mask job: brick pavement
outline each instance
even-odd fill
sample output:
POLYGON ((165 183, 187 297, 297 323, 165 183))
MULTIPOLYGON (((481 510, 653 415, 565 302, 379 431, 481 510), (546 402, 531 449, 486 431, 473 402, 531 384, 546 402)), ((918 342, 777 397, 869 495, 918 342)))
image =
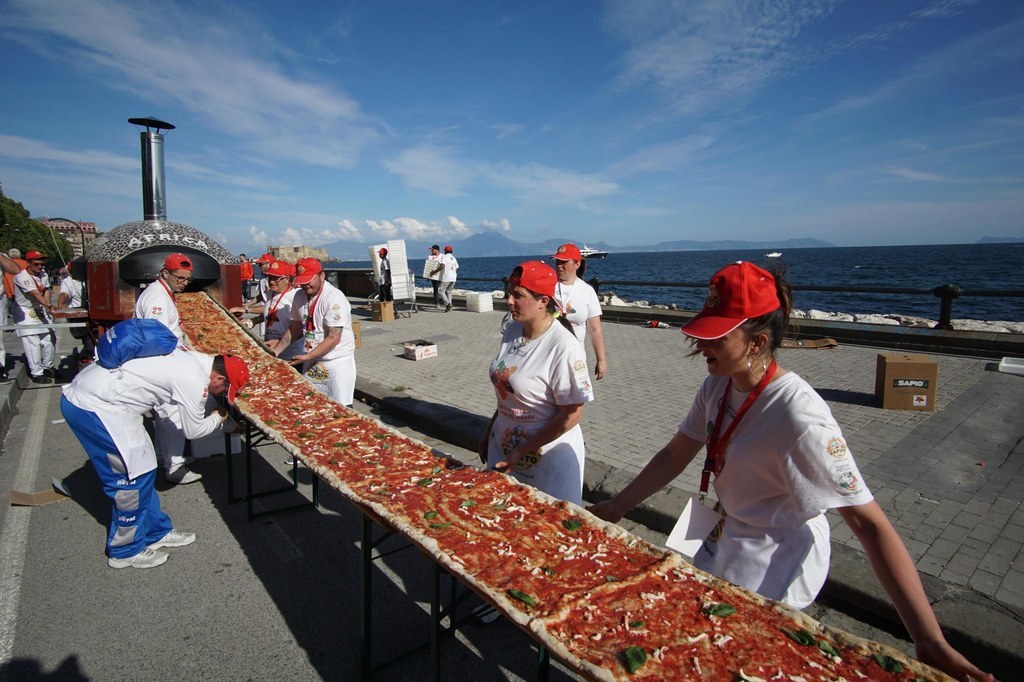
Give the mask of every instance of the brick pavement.
MULTIPOLYGON (((876 349, 848 345, 828 350, 797 349, 781 351, 780 364, 804 376, 829 403, 870 487, 903 538, 921 573, 951 584, 966 587, 1018 609, 1024 608, 1024 421, 1018 417, 1024 402, 1024 378, 997 373, 991 360, 935 355, 940 367, 935 412, 884 410, 873 403, 876 349)), ((702 360, 687 357, 688 346, 679 331, 621 324, 603 325, 609 364, 609 376, 595 384, 596 401, 586 408, 583 425, 588 451, 588 486, 614 490, 632 478, 674 432, 706 372, 702 360)), ((360 380, 377 384, 415 405, 443 406, 486 420, 494 410, 494 396, 486 374, 500 339, 502 312, 472 313, 459 309, 447 314, 428 309, 385 323, 361 319, 363 346, 356 354, 360 380), (439 357, 415 363, 402 357, 402 341, 422 338, 437 342, 439 357)), ((670 486, 686 496, 697 491, 699 467, 693 465, 670 486)), ((860 548, 837 514, 831 513, 834 542, 860 548)))

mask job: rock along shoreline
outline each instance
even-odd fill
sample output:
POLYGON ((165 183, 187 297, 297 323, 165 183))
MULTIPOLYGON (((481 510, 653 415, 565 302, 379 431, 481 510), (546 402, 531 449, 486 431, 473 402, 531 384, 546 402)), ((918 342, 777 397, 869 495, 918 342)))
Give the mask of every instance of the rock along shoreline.
MULTIPOLYGON (((854 314, 839 312, 829 312, 812 309, 807 311, 794 309, 791 317, 797 319, 807 319, 825 321, 897 326, 913 328, 934 328, 938 322, 934 319, 894 314, 854 314)), ((951 319, 953 330, 1018 334, 1024 334, 1024 322, 1006 321, 990 321, 967 319, 951 319)), ((598 295, 602 306, 607 306, 657 310, 681 310, 676 305, 653 304, 647 301, 627 301, 610 292, 598 295)), ((463 298, 468 294, 489 293, 460 289, 455 289, 452 294, 463 298)), ((493 299, 504 299, 504 291, 493 289, 490 293, 493 299)), ((416 294, 432 295, 432 289, 416 287, 416 294)))

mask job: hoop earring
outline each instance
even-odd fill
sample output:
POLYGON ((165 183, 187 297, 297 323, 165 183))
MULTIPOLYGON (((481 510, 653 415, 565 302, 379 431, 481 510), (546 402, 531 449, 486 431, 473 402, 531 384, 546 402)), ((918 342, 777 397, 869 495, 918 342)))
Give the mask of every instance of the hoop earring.
POLYGON ((768 366, 765 360, 764 356, 760 356, 760 359, 762 367, 762 372, 760 376, 756 376, 754 375, 752 359, 749 355, 748 357, 748 372, 754 377, 757 382, 764 378, 767 373, 768 366))

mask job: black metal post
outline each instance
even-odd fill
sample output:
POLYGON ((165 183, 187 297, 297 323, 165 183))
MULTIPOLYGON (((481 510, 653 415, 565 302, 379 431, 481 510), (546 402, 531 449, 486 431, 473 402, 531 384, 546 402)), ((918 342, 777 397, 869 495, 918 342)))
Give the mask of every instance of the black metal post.
POLYGON ((949 330, 953 328, 951 323, 952 313, 952 301, 960 296, 961 290, 957 285, 945 284, 934 289, 933 294, 940 299, 940 310, 939 319, 935 327, 937 329, 949 330))

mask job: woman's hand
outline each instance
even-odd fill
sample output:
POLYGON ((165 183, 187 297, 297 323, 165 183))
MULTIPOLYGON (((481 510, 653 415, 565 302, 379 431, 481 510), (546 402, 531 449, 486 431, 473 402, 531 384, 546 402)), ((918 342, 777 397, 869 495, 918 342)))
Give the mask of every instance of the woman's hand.
POLYGON ((501 472, 506 473, 514 469, 519 461, 528 452, 521 447, 517 447, 508 453, 503 461, 497 462, 494 467, 495 470, 501 472))
POLYGON ((599 380, 603 379, 606 375, 607 371, 607 365, 606 360, 602 359, 598 359, 596 363, 595 370, 595 379, 599 380))
POLYGON ((918 659, 945 672, 957 680, 975 682, 994 682, 993 675, 983 672, 971 663, 961 654, 950 646, 944 638, 937 640, 929 640, 915 643, 915 652, 918 659))
POLYGON ((617 523, 625 514, 627 510, 620 509, 616 503, 614 498, 586 507, 587 510, 599 518, 612 523, 617 523))

